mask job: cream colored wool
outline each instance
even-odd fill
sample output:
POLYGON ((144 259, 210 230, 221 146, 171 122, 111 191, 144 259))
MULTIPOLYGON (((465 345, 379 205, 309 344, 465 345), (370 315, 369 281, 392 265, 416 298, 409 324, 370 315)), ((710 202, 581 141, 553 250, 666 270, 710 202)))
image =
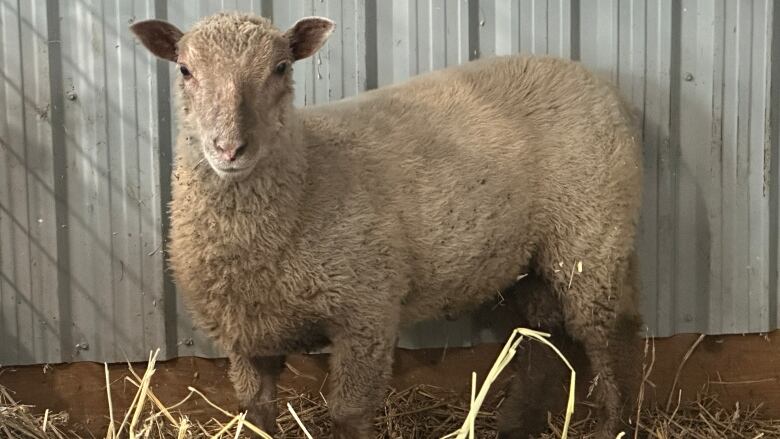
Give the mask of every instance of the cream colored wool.
MULTIPOLYGON (((335 437, 370 438, 372 415, 380 403, 390 371, 400 325, 467 311, 512 288, 522 309, 537 304, 583 347, 600 378, 596 391, 602 407, 602 437, 614 437, 627 396, 617 378, 636 358, 632 345, 638 321, 631 260, 640 199, 640 147, 629 113, 614 90, 577 63, 551 58, 511 56, 474 61, 330 104, 299 109, 292 106, 293 84, 288 63, 313 54, 334 28, 329 19, 305 18, 284 34, 260 17, 222 13, 203 19, 185 34, 160 20, 136 23, 132 29, 154 54, 182 65, 190 76, 177 79, 178 136, 176 146, 169 254, 176 282, 198 323, 231 358, 231 378, 249 418, 270 432, 274 430, 276 382, 285 354, 331 345, 331 393, 328 399, 335 437), (583 271, 572 277, 571 266, 583 260, 583 271), (516 281, 519 275, 531 272, 533 279, 516 281), (554 301, 554 311, 542 304, 554 301)), ((506 415, 503 437, 522 437, 531 428, 520 413, 506 415)))

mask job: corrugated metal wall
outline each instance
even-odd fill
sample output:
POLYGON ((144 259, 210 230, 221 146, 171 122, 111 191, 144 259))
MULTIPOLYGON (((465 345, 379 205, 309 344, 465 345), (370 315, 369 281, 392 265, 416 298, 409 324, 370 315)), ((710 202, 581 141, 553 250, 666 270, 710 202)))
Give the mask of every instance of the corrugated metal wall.
MULTIPOLYGON (((269 16, 282 28, 304 15, 325 15, 337 21, 338 29, 320 54, 296 67, 297 105, 308 105, 353 95, 365 89, 400 81, 418 73, 464 62, 474 57, 520 52, 576 58, 617 85, 643 115, 645 154, 645 200, 640 241, 644 315, 652 333, 659 335, 693 331, 728 333, 764 331, 777 328, 778 306, 778 144, 780 103, 780 36, 780 20, 771 0, 734 1, 612 0, 293 0, 186 1, 182 0, 0 0, 0 222, 0 364, 19 364, 82 360, 118 361, 143 359, 151 348, 162 347, 164 356, 216 354, 191 326, 164 271, 163 242, 173 131, 169 93, 172 79, 170 66, 155 60, 133 40, 127 28, 134 19, 166 18, 185 29, 200 17, 222 9, 247 10, 269 16)), ((461 344, 485 339, 466 321, 425 325, 405 335, 404 345, 461 344)))

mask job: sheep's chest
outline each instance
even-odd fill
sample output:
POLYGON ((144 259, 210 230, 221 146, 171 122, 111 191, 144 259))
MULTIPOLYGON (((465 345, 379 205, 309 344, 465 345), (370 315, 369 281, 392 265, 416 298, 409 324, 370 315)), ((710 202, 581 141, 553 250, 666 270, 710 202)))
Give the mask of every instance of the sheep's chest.
POLYGON ((279 260, 287 243, 289 224, 279 219, 284 216, 277 212, 278 206, 266 204, 252 186, 223 188, 219 194, 209 192, 207 182, 212 176, 204 172, 197 176, 179 166, 179 179, 174 180, 174 199, 171 206, 172 231, 169 253, 175 280, 198 325, 224 350, 252 353, 259 355, 298 351, 321 343, 323 339, 313 303, 296 295, 301 276, 291 280, 290 272, 300 272, 284 268, 287 259, 279 260))
POLYGON ((320 325, 306 317, 289 315, 282 316, 269 310, 263 311, 268 305, 257 303, 244 306, 225 299, 220 308, 218 299, 210 303, 215 306, 199 307, 202 312, 196 311, 198 321, 212 339, 223 349, 227 351, 250 353, 257 355, 271 355, 305 351, 318 348, 328 342, 320 325))
MULTIPOLYGON (((178 251, 172 251, 172 263, 176 280, 198 326, 225 351, 250 352, 256 355, 268 355, 314 349, 322 346, 326 341, 310 302, 298 300, 287 292, 281 291, 279 285, 284 279, 284 275, 268 265, 268 260, 254 250, 235 242, 228 242, 223 235, 220 241, 205 239, 202 235, 199 239, 186 241, 205 243, 201 245, 187 245, 186 257, 178 258, 178 251)), ((172 248, 176 248, 175 239, 172 248)))

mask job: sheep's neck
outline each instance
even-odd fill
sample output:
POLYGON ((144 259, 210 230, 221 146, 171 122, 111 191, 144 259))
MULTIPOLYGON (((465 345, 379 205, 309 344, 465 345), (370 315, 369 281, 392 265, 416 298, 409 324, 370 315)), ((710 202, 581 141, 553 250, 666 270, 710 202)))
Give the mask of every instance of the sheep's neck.
POLYGON ((245 180, 234 184, 221 180, 206 162, 191 152, 198 150, 189 147, 179 158, 173 174, 174 188, 171 212, 176 225, 176 215, 193 219, 203 230, 202 235, 205 239, 230 244, 238 254, 249 251, 272 264, 281 256, 281 251, 289 245, 295 231, 304 187, 306 164, 298 141, 291 135, 286 135, 276 154, 272 153, 258 164, 257 169, 245 180))

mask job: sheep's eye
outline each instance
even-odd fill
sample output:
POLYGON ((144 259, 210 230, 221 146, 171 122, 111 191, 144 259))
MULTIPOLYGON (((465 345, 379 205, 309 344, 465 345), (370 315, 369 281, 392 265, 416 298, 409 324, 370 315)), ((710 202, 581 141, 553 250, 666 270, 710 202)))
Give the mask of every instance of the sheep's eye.
POLYGON ((288 62, 285 61, 278 64, 275 68, 274 72, 278 75, 283 75, 287 70, 288 66, 288 62))
POLYGON ((187 67, 183 65, 181 65, 180 64, 179 69, 183 77, 186 79, 191 77, 191 73, 187 67))

